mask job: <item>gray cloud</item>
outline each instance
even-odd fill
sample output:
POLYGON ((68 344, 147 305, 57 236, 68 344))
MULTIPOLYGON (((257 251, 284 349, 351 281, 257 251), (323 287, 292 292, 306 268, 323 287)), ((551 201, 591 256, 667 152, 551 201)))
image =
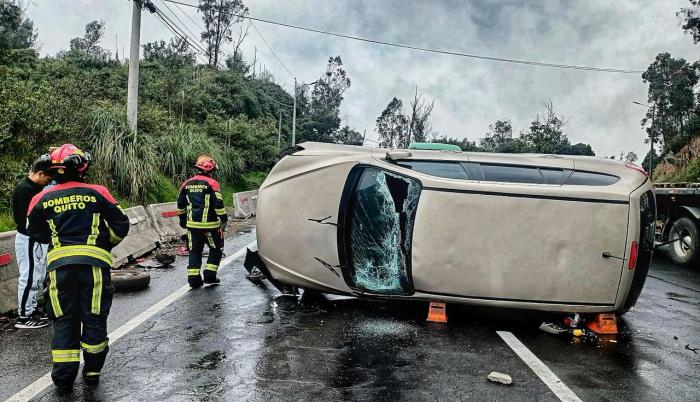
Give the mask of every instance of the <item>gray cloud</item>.
MULTIPOLYGON (((567 133, 572 141, 590 143, 598 155, 609 155, 632 150, 643 156, 646 151, 639 122, 645 112, 644 108, 631 104, 632 100, 646 101, 646 87, 639 76, 542 68, 452 57, 379 46, 258 23, 257 27, 300 81, 312 81, 320 75, 329 56, 341 55, 352 82, 342 109, 349 123, 373 139, 374 120, 393 96, 409 99, 416 85, 427 97, 436 99, 433 124, 443 135, 478 139, 496 119, 510 118, 517 130, 524 130, 542 108, 542 102, 551 99, 559 113, 570 119, 567 133)), ((398 1, 366 0, 362 1, 320 0, 294 1, 248 0, 251 15, 272 20, 394 42, 494 56, 561 63, 644 70, 658 53, 667 52, 694 61, 700 54, 680 29, 675 13, 687 0, 616 0, 561 1, 549 0, 398 1)), ((43 54, 53 54, 66 47, 70 38, 81 34, 84 24, 92 19, 103 19, 108 24, 104 47, 115 48, 115 34, 127 54, 131 4, 123 0, 38 0, 28 11, 39 30, 43 54)), ((293 80, 275 60, 252 29, 244 47, 249 58, 257 46, 258 56, 283 87, 291 91, 293 80)), ((172 36, 153 16, 144 13, 142 42, 172 36)), ((194 18, 199 19, 194 9, 184 9, 194 18)), ((153 0, 161 8, 162 0, 153 0)), ((189 20, 181 17, 196 31, 189 20)))

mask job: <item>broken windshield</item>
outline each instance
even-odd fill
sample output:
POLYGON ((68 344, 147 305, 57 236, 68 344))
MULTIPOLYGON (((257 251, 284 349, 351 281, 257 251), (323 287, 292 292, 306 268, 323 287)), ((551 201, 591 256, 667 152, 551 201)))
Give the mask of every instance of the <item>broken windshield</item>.
POLYGON ((349 235, 351 260, 350 278, 352 287, 375 293, 390 294, 409 294, 413 292, 410 274, 411 238, 414 219, 420 193, 420 183, 416 180, 373 168, 364 168, 362 175, 351 195, 350 208, 350 222, 349 235))

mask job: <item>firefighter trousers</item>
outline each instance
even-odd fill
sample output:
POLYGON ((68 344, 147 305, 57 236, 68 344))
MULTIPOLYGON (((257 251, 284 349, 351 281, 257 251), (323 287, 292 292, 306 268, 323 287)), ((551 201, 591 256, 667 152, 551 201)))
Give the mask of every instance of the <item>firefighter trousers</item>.
POLYGON ((114 288, 111 284, 110 269, 83 265, 66 265, 49 272, 48 277, 49 296, 47 300, 47 308, 49 316, 53 323, 52 355, 53 367, 51 375, 54 383, 59 387, 71 387, 78 373, 80 361, 80 352, 82 348, 84 361, 83 376, 98 378, 108 352, 107 319, 111 307, 114 288))
POLYGON ((205 282, 212 279, 215 279, 222 256, 224 245, 223 233, 218 229, 188 229, 189 255, 189 261, 187 271, 189 284, 196 286, 201 284, 202 279, 200 273, 203 249, 206 243, 209 247, 209 255, 203 273, 205 282))

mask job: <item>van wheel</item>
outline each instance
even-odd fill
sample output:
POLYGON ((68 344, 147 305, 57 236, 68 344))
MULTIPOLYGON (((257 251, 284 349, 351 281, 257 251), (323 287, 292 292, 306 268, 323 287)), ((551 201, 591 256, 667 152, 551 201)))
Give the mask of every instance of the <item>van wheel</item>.
POLYGON ((115 292, 126 292, 146 289, 150 283, 150 274, 142 271, 126 269, 126 270, 111 271, 111 282, 115 289, 115 292))
POLYGON ((687 217, 682 217, 675 221, 671 228, 669 235, 669 242, 671 242, 669 249, 669 255, 674 262, 681 265, 690 265, 697 261, 700 254, 700 240, 698 226, 693 220, 687 217))

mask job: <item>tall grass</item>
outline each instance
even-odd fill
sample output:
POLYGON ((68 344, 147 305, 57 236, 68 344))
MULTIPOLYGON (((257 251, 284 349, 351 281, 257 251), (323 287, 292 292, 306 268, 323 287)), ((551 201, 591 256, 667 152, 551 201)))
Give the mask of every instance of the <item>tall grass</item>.
POLYGON ((123 114, 121 110, 97 109, 92 112, 90 130, 88 134, 88 140, 94 144, 92 148, 95 168, 94 172, 103 183, 110 183, 122 194, 126 196, 133 202, 139 202, 143 201, 156 184, 156 179, 158 171, 158 161, 155 144, 151 137, 141 132, 132 132, 128 127, 123 114))
POLYGON ((169 131, 159 138, 158 146, 160 158, 160 167, 166 175, 170 175, 177 181, 181 181, 193 172, 197 157, 202 154, 209 154, 217 161, 218 167, 217 177, 222 181, 233 184, 239 182, 244 168, 243 158, 235 149, 225 147, 203 132, 197 130, 192 126, 185 124, 180 124, 171 127, 169 131))

